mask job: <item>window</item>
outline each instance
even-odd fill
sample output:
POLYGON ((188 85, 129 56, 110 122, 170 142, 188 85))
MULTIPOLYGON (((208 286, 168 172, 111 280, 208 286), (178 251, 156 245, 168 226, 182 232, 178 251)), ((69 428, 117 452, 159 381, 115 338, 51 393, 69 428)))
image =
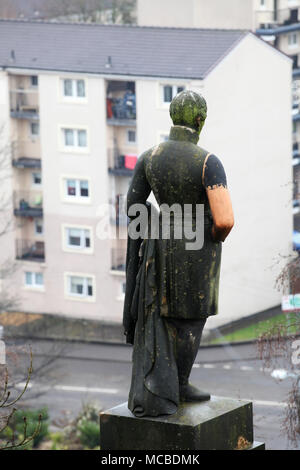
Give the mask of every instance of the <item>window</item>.
POLYGON ((85 298, 89 298, 93 297, 94 293, 93 278, 91 277, 80 276, 74 275, 68 275, 67 278, 67 283, 68 295, 73 296, 71 297, 85 298))
POLYGON ((79 250, 83 250, 91 247, 91 233, 89 229, 74 228, 68 227, 65 229, 66 241, 67 247, 76 248, 74 249, 78 248, 79 250))
POLYGON ((32 172, 32 176, 33 184, 36 185, 41 185, 42 181, 42 177, 41 172, 34 172, 33 174, 32 172))
POLYGON ((64 145, 65 147, 74 148, 86 148, 87 146, 87 131, 83 129, 74 129, 64 128, 63 131, 64 145))
POLYGON ((297 33, 290 33, 288 36, 288 43, 289 47, 296 47, 298 44, 298 37, 297 33))
POLYGON ((38 137, 39 135, 39 123, 33 122, 31 122, 30 125, 30 129, 31 137, 38 137))
POLYGON ((38 76, 31 76, 30 78, 32 88, 33 87, 37 87, 38 85, 38 76))
POLYGON ((64 79, 63 82, 63 96, 69 98, 84 98, 86 97, 85 88, 85 80, 81 79, 77 80, 73 79, 64 79))
POLYGON ((43 287, 44 283, 43 278, 43 274, 38 272, 27 272, 29 271, 25 272, 25 285, 27 286, 34 287, 38 288, 43 287))
POLYGON ((130 143, 136 143, 136 131, 134 130, 129 130, 131 129, 127 130, 127 142, 130 143))
POLYGON ((179 93, 185 90, 185 87, 183 86, 169 85, 163 85, 162 88, 163 95, 162 97, 163 103, 171 103, 172 99, 179 93))
POLYGON ((42 235, 43 233, 43 220, 41 219, 35 219, 35 234, 38 235, 42 235))
POLYGON ((66 196, 72 198, 74 197, 81 198, 89 197, 89 184, 87 180, 71 179, 66 179, 66 196))

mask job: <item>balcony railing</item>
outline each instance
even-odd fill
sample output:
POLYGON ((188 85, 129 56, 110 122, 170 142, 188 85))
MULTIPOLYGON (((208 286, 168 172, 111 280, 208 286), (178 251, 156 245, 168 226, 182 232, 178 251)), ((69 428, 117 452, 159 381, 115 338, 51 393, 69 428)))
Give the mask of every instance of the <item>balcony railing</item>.
POLYGON ((11 117, 20 119, 39 120, 39 115, 38 94, 36 90, 26 89, 20 89, 16 90, 12 90, 10 93, 10 111, 11 117))
POLYGON ((12 153, 12 165, 17 168, 41 168, 40 147, 39 141, 35 142, 29 141, 16 141, 11 145, 12 153))
POLYGON ((112 248, 111 253, 111 269, 114 271, 125 271, 126 265, 126 249, 120 248, 112 248))
POLYGON ((16 239, 16 259, 23 260, 34 261, 38 261, 40 262, 45 260, 45 250, 43 241, 37 241, 22 239, 16 239))
POLYGON ((42 217, 43 215, 42 193, 37 191, 14 191, 14 213, 16 216, 27 217, 42 217))
POLYGON ((133 154, 121 155, 117 149, 108 149, 108 169, 110 173, 117 175, 121 175, 128 176, 132 175, 137 159, 137 155, 133 154))

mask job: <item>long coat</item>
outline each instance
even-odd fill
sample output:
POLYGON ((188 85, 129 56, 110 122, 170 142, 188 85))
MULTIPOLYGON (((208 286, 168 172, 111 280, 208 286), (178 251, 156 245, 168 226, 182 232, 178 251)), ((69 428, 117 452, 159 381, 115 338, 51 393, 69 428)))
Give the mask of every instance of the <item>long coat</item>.
MULTIPOLYGON (((208 152, 195 145, 198 139, 197 133, 185 127, 175 126, 170 131, 170 140, 145 152, 138 160, 127 196, 127 207, 137 203, 145 204, 152 189, 159 206, 165 203, 171 206, 178 203, 183 210, 185 204, 190 204, 194 217, 196 213, 196 204, 204 204, 204 243, 202 249, 186 250, 186 243, 192 241, 184 237, 178 240, 175 236, 175 219, 170 218, 170 238, 164 238, 160 235, 157 239, 128 239, 126 267, 126 286, 123 321, 127 342, 134 345, 132 379, 128 407, 136 416, 167 414, 173 414, 179 404, 179 394, 176 362, 174 356, 174 339, 165 318, 199 319, 218 313, 218 293, 221 253, 221 243, 213 241, 211 234, 212 218, 203 181, 203 168, 208 152)), ((147 203, 149 226, 151 226, 151 205, 147 203)), ((160 229, 162 218, 158 221, 160 229)))

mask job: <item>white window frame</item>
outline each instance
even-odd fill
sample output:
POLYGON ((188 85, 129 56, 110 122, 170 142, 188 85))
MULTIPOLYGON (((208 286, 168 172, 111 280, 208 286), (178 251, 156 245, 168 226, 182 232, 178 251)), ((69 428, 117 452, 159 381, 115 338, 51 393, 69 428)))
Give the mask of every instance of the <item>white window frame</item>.
POLYGON ((42 272, 28 271, 24 271, 24 286, 26 289, 30 289, 34 290, 43 291, 44 289, 44 277, 42 272), (26 275, 27 273, 31 274, 31 278, 33 282, 31 284, 27 284, 26 279, 26 275), (37 275, 41 275, 43 283, 42 284, 36 283, 36 279, 37 275))
POLYGON ((76 104, 87 104, 88 98, 88 81, 86 78, 82 77, 71 77, 66 76, 62 77, 59 77, 59 92, 60 100, 65 103, 76 104), (77 81, 80 81, 81 79, 84 83, 85 92, 85 96, 82 97, 77 95, 77 81), (65 80, 71 80, 72 82, 72 88, 73 94, 74 95, 70 96, 65 95, 65 80), (75 95, 74 93, 75 90, 75 95))
POLYGON ((82 254, 92 254, 93 252, 94 241, 93 238, 93 230, 91 226, 87 226, 75 224, 62 224, 62 233, 63 247, 63 251, 82 254), (80 238, 81 242, 80 246, 70 245, 69 240, 68 229, 74 229, 82 231, 80 238), (90 246, 88 247, 85 246, 85 238, 84 231, 89 231, 90 246))
POLYGON ((62 125, 64 126, 60 126, 60 143, 61 151, 68 153, 85 153, 83 154, 89 153, 89 134, 87 126, 62 125), (80 131, 85 131, 86 135, 86 146, 78 146, 79 140, 78 136, 80 131), (74 145, 66 145, 66 131, 72 131, 74 139, 74 145))
POLYGON ((65 272, 64 275, 65 298, 76 301, 92 302, 96 302, 96 288, 95 275, 86 273, 65 272), (84 280, 83 284, 85 293, 81 294, 71 293, 71 277, 80 277, 84 280), (92 288, 93 292, 92 296, 87 295, 88 283, 88 279, 91 279, 92 283, 92 288))
POLYGON ((61 199, 65 202, 79 204, 91 204, 91 181, 89 177, 78 177, 78 175, 61 175, 61 199), (68 195, 67 190, 67 180, 75 180, 76 182, 76 195, 74 196, 68 195), (84 196, 78 195, 78 190, 80 190, 80 181, 87 181, 88 183, 88 191, 89 195, 88 196, 84 196))
POLYGON ((165 101, 164 98, 164 88, 167 87, 172 87, 172 100, 178 93, 178 88, 183 88, 185 91, 187 88, 185 84, 160 83, 160 101, 163 107, 169 107, 171 101, 169 102, 165 101))
POLYGON ((35 235, 39 236, 43 236, 44 234, 44 223, 42 218, 38 218, 34 220, 35 234, 35 235), (39 221, 41 223, 42 231, 40 232, 37 231, 37 227, 39 221))

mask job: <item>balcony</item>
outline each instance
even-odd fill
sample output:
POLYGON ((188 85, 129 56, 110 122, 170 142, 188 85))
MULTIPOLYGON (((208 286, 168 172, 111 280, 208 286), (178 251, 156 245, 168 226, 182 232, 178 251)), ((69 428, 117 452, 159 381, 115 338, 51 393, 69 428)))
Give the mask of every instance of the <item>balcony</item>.
POLYGON ((42 262, 45 260, 45 250, 43 241, 37 241, 22 239, 16 239, 16 259, 20 260, 24 260, 42 262))
POLYGON ((19 89, 10 91, 10 114, 12 118, 20 119, 24 119, 28 120, 35 121, 39 120, 39 115, 38 94, 36 90, 26 89, 19 89))
POLYGON ((14 215, 21 217, 42 217, 43 215, 42 196, 41 192, 35 191, 14 191, 14 215))
POLYGON ((41 159, 32 158, 26 157, 20 157, 20 158, 12 160, 12 165, 17 168, 22 169, 29 168, 34 169, 41 168, 41 159))
POLYGON ((118 149, 108 149, 108 171, 113 174, 117 176, 132 176, 137 160, 137 155, 134 154, 120 155, 118 149))
POLYGON ((18 141, 13 143, 12 148, 12 165, 16 168, 23 169, 27 168, 32 169, 41 169, 40 146, 39 142, 25 141, 18 141))
POLYGON ((284 22, 283 20, 283 25, 289 25, 293 24, 298 23, 298 19, 299 13, 298 8, 291 8, 289 11, 289 16, 284 22))
POLYGON ((111 253, 111 270, 114 271, 120 271, 125 272, 126 266, 126 249, 120 248, 112 248, 111 253))
POLYGON ((107 96, 106 100, 107 118, 107 122, 109 125, 120 126, 129 126, 134 127, 136 124, 136 107, 135 82, 109 81, 107 85, 107 96))

